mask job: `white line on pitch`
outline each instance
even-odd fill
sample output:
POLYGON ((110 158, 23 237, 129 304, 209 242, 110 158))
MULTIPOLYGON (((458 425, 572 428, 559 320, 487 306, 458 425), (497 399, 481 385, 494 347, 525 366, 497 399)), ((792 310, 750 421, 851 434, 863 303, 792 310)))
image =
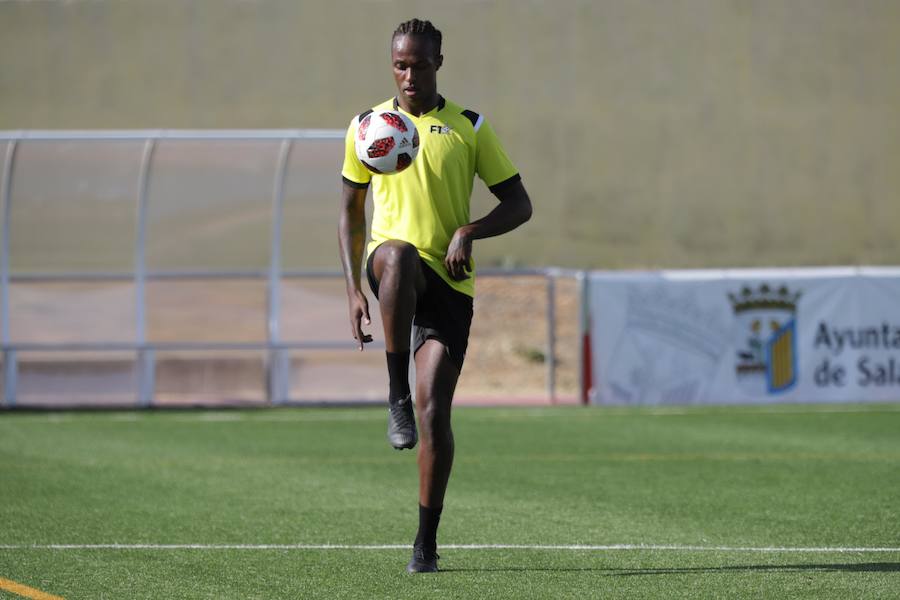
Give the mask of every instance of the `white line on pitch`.
MULTIPOLYGON (((720 546, 632 544, 590 545, 584 544, 556 545, 500 544, 445 544, 440 548, 463 550, 533 550, 610 551, 649 550, 658 551, 697 551, 794 553, 875 553, 900 552, 900 547, 793 547, 771 546, 752 547, 742 546, 720 546)), ((0 550, 25 550, 29 549, 44 550, 376 550, 395 550, 408 549, 410 544, 380 544, 364 545, 342 544, 127 544, 9 544, 0 546, 0 550)))

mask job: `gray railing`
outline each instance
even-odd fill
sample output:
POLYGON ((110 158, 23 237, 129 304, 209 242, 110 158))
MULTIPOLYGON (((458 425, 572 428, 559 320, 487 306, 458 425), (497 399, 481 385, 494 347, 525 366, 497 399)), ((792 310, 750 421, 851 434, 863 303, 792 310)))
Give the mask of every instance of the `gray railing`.
MULTIPOLYGON (((4 383, 3 404, 8 408, 16 405, 20 352, 135 352, 137 368, 135 397, 138 406, 153 405, 157 352, 172 350, 257 350, 266 352, 267 401, 273 404, 291 402, 289 386, 291 365, 289 350, 312 350, 354 349, 352 341, 317 340, 297 341, 283 340, 281 334, 281 284, 284 279, 322 278, 341 278, 341 273, 334 271, 283 270, 281 262, 282 232, 286 176, 291 153, 296 140, 341 140, 345 132, 336 130, 192 131, 36 131, 0 132, 0 140, 7 143, 0 199, 2 210, 2 243, 0 247, 0 342, 4 365, 4 383), (97 271, 45 273, 10 272, 10 241, 14 177, 18 150, 22 142, 61 141, 97 142, 121 140, 143 142, 138 180, 135 190, 136 214, 133 270, 128 272, 97 271), (216 270, 150 271, 146 264, 148 192, 154 166, 154 154, 160 140, 266 140, 280 143, 271 190, 271 231, 268 266, 265 270, 216 270), (266 340, 258 342, 161 342, 147 340, 146 282, 169 279, 257 279, 266 281, 266 340), (11 337, 10 283, 109 281, 131 282, 134 286, 134 340, 128 342, 38 343, 14 342, 11 337)), ((478 275, 489 277, 543 277, 545 281, 546 305, 545 375, 547 400, 553 403, 556 398, 556 280, 560 277, 574 277, 578 272, 559 269, 525 269, 513 270, 481 269, 478 275)))

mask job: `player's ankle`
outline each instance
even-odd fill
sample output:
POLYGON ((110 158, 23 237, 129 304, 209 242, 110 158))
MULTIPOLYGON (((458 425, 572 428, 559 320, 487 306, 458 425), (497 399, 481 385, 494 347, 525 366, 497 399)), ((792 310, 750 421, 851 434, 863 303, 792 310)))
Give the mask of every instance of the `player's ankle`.
POLYGON ((389 399, 394 400, 400 400, 404 399, 410 395, 408 368, 409 370, 410 351, 408 349, 400 352, 386 352, 387 365, 389 378, 389 399))

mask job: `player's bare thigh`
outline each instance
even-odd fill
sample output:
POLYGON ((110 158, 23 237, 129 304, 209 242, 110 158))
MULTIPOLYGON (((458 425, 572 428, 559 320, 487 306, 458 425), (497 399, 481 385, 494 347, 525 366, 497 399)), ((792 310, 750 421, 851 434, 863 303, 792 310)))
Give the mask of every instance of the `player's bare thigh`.
POLYGON ((397 269, 403 272, 412 270, 417 293, 421 294, 425 290, 426 282, 418 252, 415 246, 402 240, 387 240, 375 249, 372 264, 375 278, 379 283, 383 281, 386 270, 397 269))

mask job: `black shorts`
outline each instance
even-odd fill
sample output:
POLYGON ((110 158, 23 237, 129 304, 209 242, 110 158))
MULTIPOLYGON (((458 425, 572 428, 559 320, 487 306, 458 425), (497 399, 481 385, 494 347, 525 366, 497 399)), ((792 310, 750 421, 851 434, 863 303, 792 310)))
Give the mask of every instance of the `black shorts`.
MULTIPOLYGON (((454 289, 420 258, 422 269, 426 282, 425 292, 417 298, 416 310, 413 323, 413 354, 429 339, 435 339, 441 342, 447 349, 451 359, 461 372, 466 352, 473 313, 473 298, 454 289)), ((378 297, 379 281, 375 278, 373 266, 374 250, 369 256, 367 262, 367 277, 373 293, 378 297)))

